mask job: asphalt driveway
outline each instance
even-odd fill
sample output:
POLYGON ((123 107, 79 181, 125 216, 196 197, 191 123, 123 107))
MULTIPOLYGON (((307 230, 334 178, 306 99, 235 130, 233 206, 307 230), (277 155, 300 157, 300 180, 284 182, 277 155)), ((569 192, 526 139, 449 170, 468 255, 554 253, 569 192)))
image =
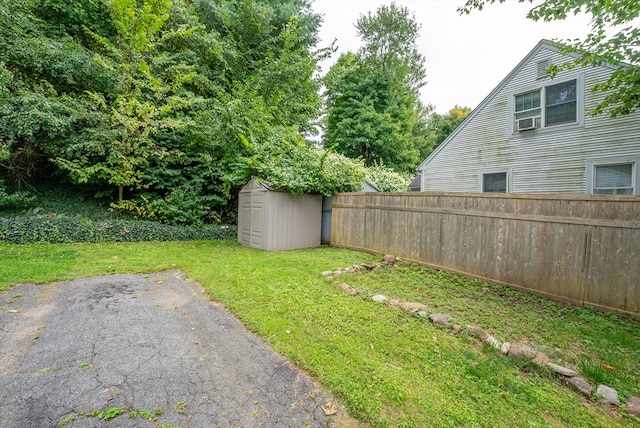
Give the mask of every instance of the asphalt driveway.
POLYGON ((257 337, 248 331, 222 307, 208 300, 199 286, 186 280, 180 272, 174 271, 150 275, 112 275, 44 285, 22 284, 0 295, 0 427, 171 427, 322 427, 335 425, 320 407, 330 401, 310 378, 272 350, 257 337))

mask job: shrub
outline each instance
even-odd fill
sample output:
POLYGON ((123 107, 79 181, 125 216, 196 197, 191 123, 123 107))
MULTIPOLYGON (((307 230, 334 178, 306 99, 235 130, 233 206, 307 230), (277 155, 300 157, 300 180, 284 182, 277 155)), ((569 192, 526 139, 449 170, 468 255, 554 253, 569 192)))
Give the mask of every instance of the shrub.
POLYGON ((36 198, 28 192, 22 191, 23 192, 7 193, 5 188, 4 181, 0 179, 0 210, 10 210, 26 208, 32 205, 36 198))
POLYGON ((404 192, 408 191, 408 187, 413 177, 407 173, 397 172, 382 165, 373 165, 366 168, 366 178, 373 183, 383 192, 404 192))
POLYGON ((134 220, 117 220, 97 221, 76 217, 31 215, 16 217, 0 217, 0 242, 17 244, 34 243, 110 242, 165 241, 204 240, 235 239, 236 233, 233 227, 221 225, 173 226, 150 221, 134 220))

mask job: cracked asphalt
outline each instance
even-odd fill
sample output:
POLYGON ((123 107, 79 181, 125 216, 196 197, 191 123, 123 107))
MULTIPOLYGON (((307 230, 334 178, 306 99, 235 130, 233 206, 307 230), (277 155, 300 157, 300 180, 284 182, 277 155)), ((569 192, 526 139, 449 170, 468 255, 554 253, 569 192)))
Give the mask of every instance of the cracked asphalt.
POLYGON ((181 272, 172 271, 148 275, 112 275, 44 285, 22 284, 0 295, 0 427, 171 427, 319 427, 334 426, 334 422, 320 407, 330 401, 308 376, 272 350, 222 307, 209 300, 198 285, 186 280, 181 272))

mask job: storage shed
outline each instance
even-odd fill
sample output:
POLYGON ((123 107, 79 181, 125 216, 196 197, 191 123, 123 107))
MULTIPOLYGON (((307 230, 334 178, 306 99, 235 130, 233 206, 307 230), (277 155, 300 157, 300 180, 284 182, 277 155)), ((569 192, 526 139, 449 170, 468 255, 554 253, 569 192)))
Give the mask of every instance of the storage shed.
POLYGON ((239 194, 238 225, 238 240, 241 244, 270 251, 316 247, 321 245, 321 228, 322 200, 320 195, 294 195, 288 192, 271 190, 265 183, 257 181, 254 177, 242 189, 239 194))

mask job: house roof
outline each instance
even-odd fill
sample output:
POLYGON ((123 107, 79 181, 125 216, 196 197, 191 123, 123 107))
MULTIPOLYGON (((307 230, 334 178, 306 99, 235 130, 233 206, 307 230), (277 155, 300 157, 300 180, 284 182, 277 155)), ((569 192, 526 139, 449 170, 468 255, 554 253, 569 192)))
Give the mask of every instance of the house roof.
MULTIPOLYGON (((520 62, 483 100, 443 142, 416 168, 420 171, 424 170, 429 162, 433 158, 465 127, 512 79, 516 75, 520 72, 523 67, 530 62, 532 58, 536 56, 541 49, 548 49, 558 52, 558 48, 554 46, 554 43, 543 38, 520 62)), ((577 57, 576 53, 569 55, 577 57)))
POLYGON ((408 186, 409 189, 414 188, 418 188, 418 190, 421 186, 421 179, 422 175, 420 172, 411 182, 408 186))

